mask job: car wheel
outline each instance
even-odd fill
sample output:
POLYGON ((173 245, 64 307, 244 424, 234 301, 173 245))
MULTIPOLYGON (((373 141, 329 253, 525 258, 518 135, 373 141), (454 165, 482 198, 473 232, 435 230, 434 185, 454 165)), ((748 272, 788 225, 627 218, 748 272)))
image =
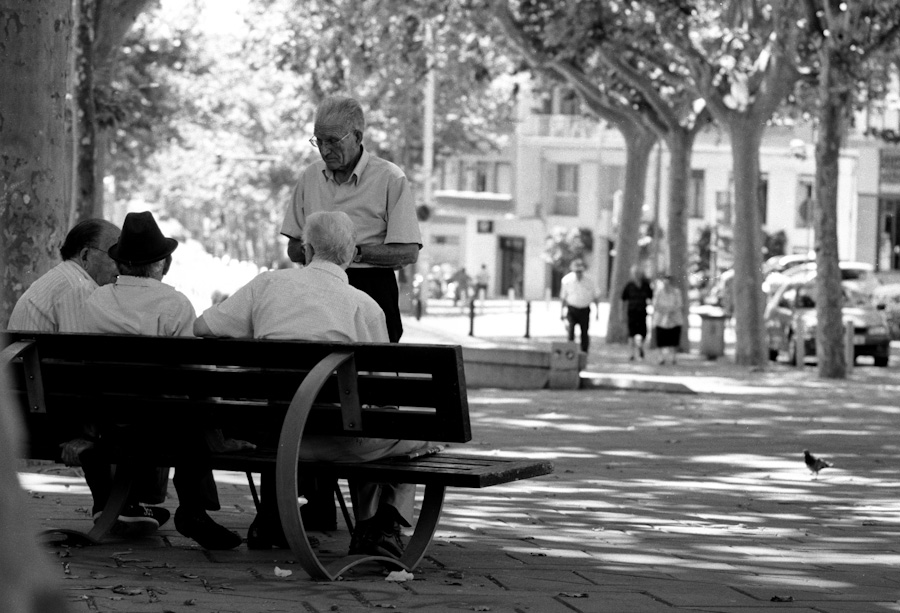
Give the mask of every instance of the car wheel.
POLYGON ((796 340, 794 335, 790 335, 788 342, 788 361, 790 365, 794 366, 798 366, 798 357, 797 353, 796 340))
POLYGON ((779 352, 777 349, 773 349, 771 347, 768 351, 768 356, 770 361, 777 361, 778 356, 779 352))
POLYGON ((878 367, 887 367, 889 360, 889 356, 874 356, 874 365, 878 367))

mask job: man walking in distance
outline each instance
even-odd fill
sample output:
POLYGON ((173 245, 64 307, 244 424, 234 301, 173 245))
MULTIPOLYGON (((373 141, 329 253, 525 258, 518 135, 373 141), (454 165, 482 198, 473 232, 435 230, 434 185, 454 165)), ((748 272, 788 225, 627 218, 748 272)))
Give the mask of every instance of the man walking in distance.
POLYGON ((567 321, 568 338, 570 342, 574 341, 574 331, 575 325, 579 325, 581 350, 587 354, 590 340, 588 332, 590 316, 590 304, 597 301, 597 293, 593 282, 584 274, 585 268, 583 260, 575 258, 570 265, 570 272, 564 276, 561 282, 560 298, 562 303, 563 316, 567 321))
POLYGON ((311 145, 318 149, 322 159, 308 166, 303 172, 295 189, 280 232, 289 238, 288 255, 293 262, 304 263, 303 230, 308 216, 317 211, 344 211, 353 222, 357 236, 357 246, 347 274, 350 285, 370 295, 385 312, 390 342, 398 342, 403 332, 398 302, 399 292, 394 270, 417 261, 422 244, 411 188, 402 170, 392 163, 374 156, 363 147, 364 113, 358 101, 349 97, 336 96, 325 99, 317 108, 311 145))

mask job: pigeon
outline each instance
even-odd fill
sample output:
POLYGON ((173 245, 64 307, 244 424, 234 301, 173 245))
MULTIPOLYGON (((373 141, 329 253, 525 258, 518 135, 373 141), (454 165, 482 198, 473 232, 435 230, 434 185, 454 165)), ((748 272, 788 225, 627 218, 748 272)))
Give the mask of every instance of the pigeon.
POLYGON ((805 464, 813 474, 817 476, 819 471, 824 468, 831 467, 832 464, 820 458, 813 456, 808 450, 804 450, 804 456, 805 464))

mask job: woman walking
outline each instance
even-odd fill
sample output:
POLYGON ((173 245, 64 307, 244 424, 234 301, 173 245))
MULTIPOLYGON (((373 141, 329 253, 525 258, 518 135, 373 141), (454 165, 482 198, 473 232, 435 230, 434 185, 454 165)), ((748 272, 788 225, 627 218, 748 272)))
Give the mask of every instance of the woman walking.
POLYGON ((661 283, 653 298, 653 314, 652 318, 656 343, 660 351, 660 364, 666 364, 666 356, 670 357, 671 364, 676 364, 676 353, 680 343, 682 328, 684 321, 683 310, 683 298, 681 290, 672 284, 672 275, 665 274, 660 278, 661 283))

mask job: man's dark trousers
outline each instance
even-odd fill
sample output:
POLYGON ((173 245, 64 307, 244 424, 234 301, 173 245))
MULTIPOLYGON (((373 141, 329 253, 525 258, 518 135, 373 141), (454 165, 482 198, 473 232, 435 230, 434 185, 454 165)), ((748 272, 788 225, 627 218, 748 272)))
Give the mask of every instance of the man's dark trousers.
POLYGON ((375 300, 385 313, 389 340, 393 343, 397 343, 402 335, 403 330, 399 306, 399 289, 394 271, 389 268, 347 268, 347 272, 349 284, 367 294, 375 300))
POLYGON ((567 306, 568 339, 570 342, 574 341, 574 330, 576 323, 580 328, 580 332, 581 350, 587 354, 589 347, 589 336, 588 331, 590 315, 590 306, 582 308, 567 306))

